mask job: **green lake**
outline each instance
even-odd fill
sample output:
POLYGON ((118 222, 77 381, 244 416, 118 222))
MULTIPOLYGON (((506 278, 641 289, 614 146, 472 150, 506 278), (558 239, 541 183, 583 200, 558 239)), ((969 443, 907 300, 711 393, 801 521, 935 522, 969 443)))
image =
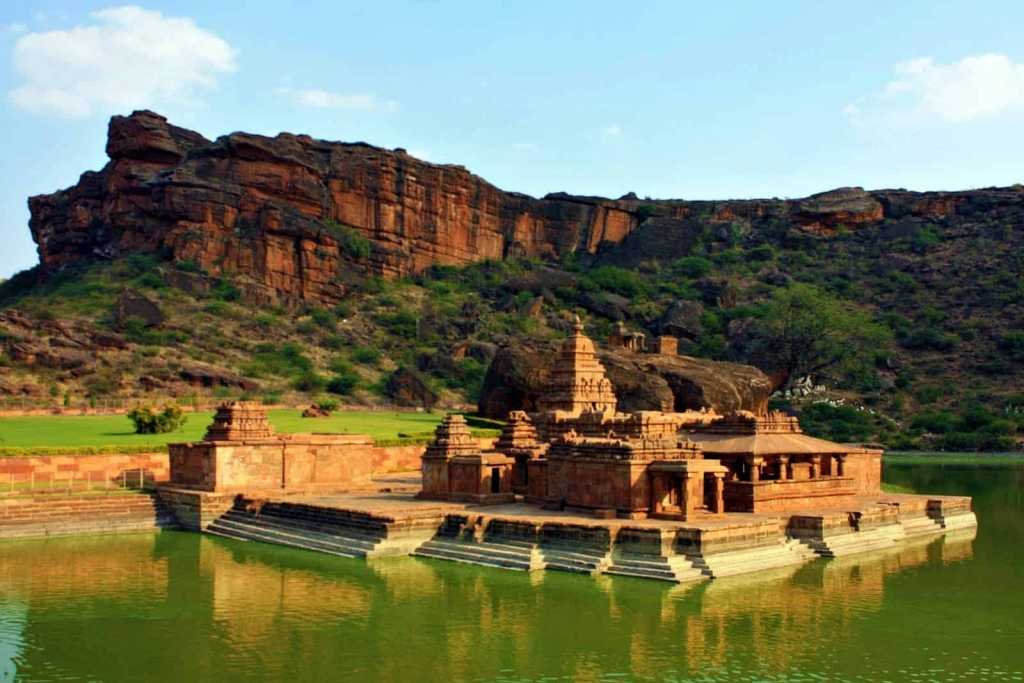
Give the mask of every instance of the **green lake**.
POLYGON ((924 492, 973 495, 980 526, 976 537, 937 537, 907 544, 887 553, 811 563, 785 573, 721 580, 683 587, 649 581, 541 572, 532 575, 413 558, 355 561, 273 546, 230 541, 181 532, 0 543, 0 681, 331 680, 388 681, 856 680, 871 681, 1024 680, 1024 465, 986 466, 888 465, 885 480, 924 492))

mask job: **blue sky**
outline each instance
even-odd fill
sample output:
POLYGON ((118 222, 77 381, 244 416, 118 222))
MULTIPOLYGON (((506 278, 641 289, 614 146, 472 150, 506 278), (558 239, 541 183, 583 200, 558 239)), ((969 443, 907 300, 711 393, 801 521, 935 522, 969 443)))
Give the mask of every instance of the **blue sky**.
POLYGON ((957 189, 1024 182, 1024 2, 707 3, 655 2, 304 2, 299 10, 278 2, 149 2, 135 6, 104 2, 6 0, 0 7, 0 123, 4 152, 0 160, 0 278, 36 264, 25 198, 72 185, 83 170, 101 168, 108 116, 146 106, 211 138, 235 130, 272 134, 284 130, 333 139, 404 147, 430 161, 462 164, 502 188, 539 195, 556 190, 616 197, 627 192, 672 198, 797 197, 839 186, 957 189))

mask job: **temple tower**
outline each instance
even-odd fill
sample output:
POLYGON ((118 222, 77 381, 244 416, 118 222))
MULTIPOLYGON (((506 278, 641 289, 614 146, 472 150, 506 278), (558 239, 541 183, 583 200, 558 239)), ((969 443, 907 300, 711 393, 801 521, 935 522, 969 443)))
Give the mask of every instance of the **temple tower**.
POLYGON ((604 368, 597 358, 595 345, 583 332, 583 325, 577 316, 572 335, 563 343, 555 359, 551 373, 549 389, 538 400, 537 407, 541 412, 566 411, 576 415, 585 412, 615 412, 617 405, 611 382, 606 378, 604 368))
POLYGON ((268 420, 264 408, 257 403, 241 401, 232 401, 221 404, 217 409, 212 423, 208 428, 204 441, 243 441, 269 439, 274 437, 274 431, 268 420))

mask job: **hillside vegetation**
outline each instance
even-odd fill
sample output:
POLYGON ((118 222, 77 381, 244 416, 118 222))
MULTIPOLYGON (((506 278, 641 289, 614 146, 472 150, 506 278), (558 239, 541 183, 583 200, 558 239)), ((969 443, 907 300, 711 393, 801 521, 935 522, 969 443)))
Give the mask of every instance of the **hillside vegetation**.
POLYGON ((776 405, 800 411, 806 430, 842 440, 879 440, 896 447, 926 446, 959 450, 1013 448, 1024 422, 1023 254, 1019 224, 983 224, 951 230, 937 224, 894 236, 881 229, 851 231, 824 238, 777 227, 754 234, 738 225, 706 225, 681 255, 645 259, 623 268, 621 250, 548 264, 532 261, 487 262, 460 268, 436 267, 420 276, 392 281, 361 277, 344 302, 331 308, 286 309, 247 301, 245 277, 209 277, 187 262, 169 263, 147 254, 70 269, 38 286, 30 271, 4 284, 2 291, 0 378, 4 395, 52 405, 78 405, 118 397, 157 401, 170 396, 186 402, 203 396, 256 398, 269 403, 296 402, 331 393, 352 404, 390 403, 404 395, 388 379, 408 375, 445 405, 474 404, 495 346, 523 337, 557 338, 566 334, 568 312, 581 313, 592 336, 603 340, 618 320, 636 329, 679 336, 682 354, 755 363, 779 381, 776 405), (161 321, 146 320, 123 311, 125 291, 156 304, 161 321), (828 340, 816 361, 792 357, 812 340, 828 340))

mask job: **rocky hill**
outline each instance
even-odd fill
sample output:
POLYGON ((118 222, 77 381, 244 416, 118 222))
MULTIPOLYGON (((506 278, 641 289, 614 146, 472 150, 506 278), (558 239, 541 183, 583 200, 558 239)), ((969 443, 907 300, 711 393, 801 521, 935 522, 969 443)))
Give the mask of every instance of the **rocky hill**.
MULTIPOLYGON (((527 353, 505 353, 504 375, 483 379, 498 346, 524 352, 524 338, 542 345, 563 335, 568 312, 583 314, 593 335, 604 337, 616 321, 641 332, 679 336, 682 352, 710 373, 713 361, 753 362, 771 375, 775 386, 794 386, 781 361, 749 341, 773 295, 796 284, 811 285, 890 331, 870 368, 801 378, 800 389, 778 398, 836 437, 894 439, 908 432, 930 444, 989 434, 988 445, 1012 445, 1024 406, 1024 186, 952 192, 840 189, 801 199, 699 201, 642 199, 631 193, 615 200, 554 193, 539 199, 500 190, 460 166, 429 164, 403 151, 282 134, 272 138, 236 132, 211 141, 147 111, 110 120, 107 165, 64 191, 30 198, 30 227, 40 254, 40 266, 14 278, 0 290, 0 392, 52 401, 62 396, 155 395, 192 392, 319 393, 332 386, 348 399, 369 402, 427 395, 455 404, 514 394, 532 365, 527 353)), ((667 369, 610 358, 605 361, 650 378, 647 386, 673 385, 667 369)), ((672 398, 656 389, 637 401, 663 402, 694 394, 676 383, 672 398)))

